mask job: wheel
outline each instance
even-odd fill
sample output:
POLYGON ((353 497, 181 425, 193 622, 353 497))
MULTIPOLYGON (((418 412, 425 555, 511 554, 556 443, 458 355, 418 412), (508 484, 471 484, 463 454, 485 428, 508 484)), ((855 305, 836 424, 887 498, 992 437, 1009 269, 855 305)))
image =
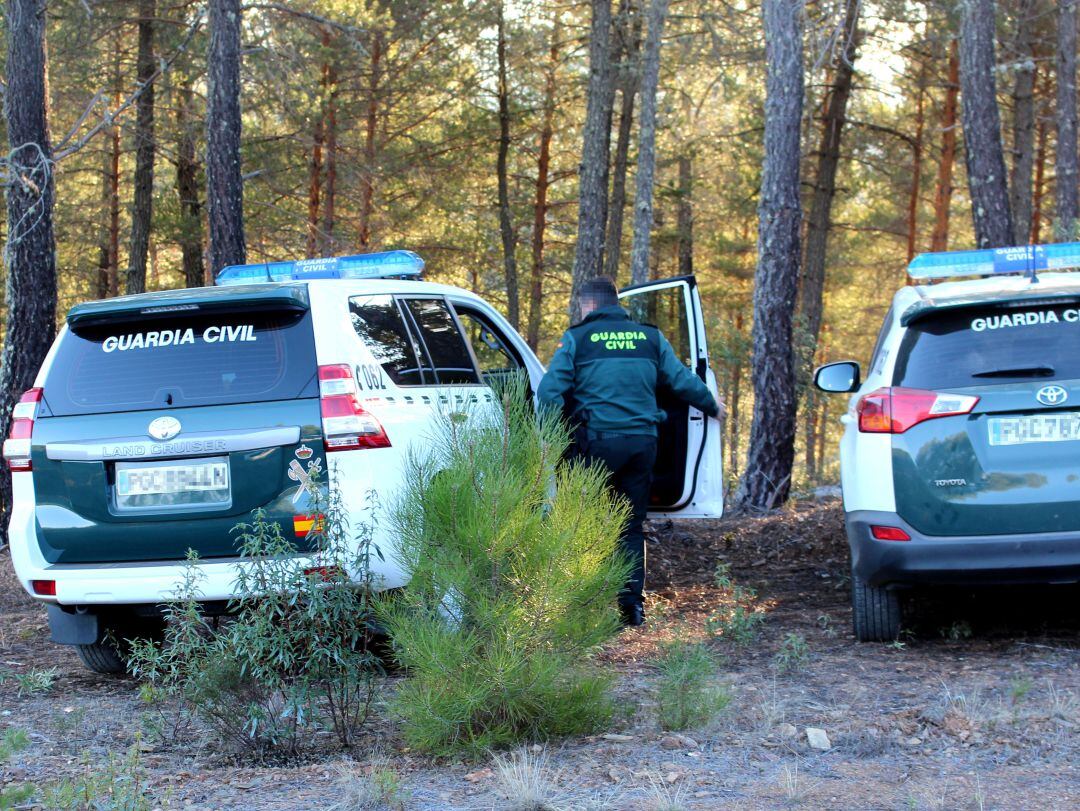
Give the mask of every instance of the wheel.
POLYGON ((80 659, 86 668, 96 673, 110 675, 121 675, 127 673, 127 660, 128 646, 124 640, 136 638, 147 638, 158 640, 164 637, 164 621, 159 618, 127 618, 119 622, 115 618, 107 624, 102 625, 99 639, 95 643, 75 646, 80 659))
POLYGON ((126 663, 116 646, 110 639, 107 638, 92 644, 75 646, 80 659, 86 668, 96 673, 103 674, 124 674, 126 670, 126 663))
POLYGON ((872 586, 852 573, 852 599, 854 635, 859 642, 880 641, 893 641, 898 637, 901 626, 901 602, 898 592, 872 586))

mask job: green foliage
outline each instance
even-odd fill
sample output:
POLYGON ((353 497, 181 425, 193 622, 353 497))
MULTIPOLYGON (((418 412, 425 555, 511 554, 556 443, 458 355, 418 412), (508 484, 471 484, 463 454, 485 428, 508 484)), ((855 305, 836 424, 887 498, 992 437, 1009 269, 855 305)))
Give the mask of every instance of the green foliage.
MULTIPOLYGON (((29 747, 29 737, 25 730, 17 728, 8 728, 0 738, 0 766, 6 764, 13 756, 29 747)), ((0 787, 0 811, 17 808, 27 802, 35 793, 34 787, 29 784, 7 787, 0 787)))
POLYGON ((809 649, 806 639, 802 634, 794 633, 788 633, 784 638, 777 653, 774 658, 775 669, 780 673, 795 673, 804 667, 809 656, 809 649))
POLYGON ((720 637, 739 646, 744 646, 754 642, 766 616, 758 602, 758 596, 755 588, 738 585, 731 576, 729 564, 723 562, 718 565, 714 578, 717 587, 729 593, 729 599, 715 610, 706 620, 706 630, 713 636, 720 637))
POLYGON ((15 683, 18 696, 23 697, 36 695, 48 692, 54 687, 60 668, 53 667, 46 669, 32 669, 24 673, 19 673, 8 670, 0 670, 0 685, 9 680, 15 683))
POLYGON ((656 689, 659 725, 666 730, 681 730, 705 724, 709 722, 731 702, 731 695, 727 687, 715 683, 717 664, 714 656, 704 644, 679 641, 668 646, 658 662, 659 678, 656 689))
POLYGON ((148 787, 148 778, 140 756, 140 741, 136 740, 123 757, 110 753, 104 766, 92 766, 90 756, 84 756, 85 768, 81 776, 61 780, 43 790, 43 803, 45 808, 62 811, 150 811, 161 806, 161 798, 155 797, 148 787))
POLYGON ((612 711, 607 694, 611 679, 588 655, 619 630, 614 601, 629 568, 616 551, 619 531, 626 518, 626 506, 611 497, 598 471, 578 464, 556 465, 569 442, 566 429, 554 414, 536 415, 519 379, 498 393, 499 409, 447 414, 425 452, 412 455, 408 470, 409 487, 392 511, 403 566, 411 581, 399 599, 381 606, 398 658, 412 677, 400 687, 393 705, 410 746, 438 754, 463 751, 472 754, 530 739, 587 732, 606 723, 612 711))
POLYGON ((354 538, 350 533, 348 517, 336 488, 325 498, 315 483, 316 512, 325 518, 313 528, 318 551, 314 567, 260 510, 254 511, 252 521, 238 526, 242 558, 232 618, 216 633, 201 614, 198 601, 201 574, 194 555, 190 555, 183 579, 169 608, 165 645, 134 641, 130 663, 132 673, 143 679, 142 698, 156 713, 148 716, 148 727, 166 740, 182 731, 193 716, 200 719, 228 744, 259 753, 280 749, 296 752, 302 731, 326 726, 343 746, 351 746, 355 731, 365 723, 382 673, 378 660, 371 650, 371 556, 380 554, 372 543, 371 524, 364 524, 354 538))

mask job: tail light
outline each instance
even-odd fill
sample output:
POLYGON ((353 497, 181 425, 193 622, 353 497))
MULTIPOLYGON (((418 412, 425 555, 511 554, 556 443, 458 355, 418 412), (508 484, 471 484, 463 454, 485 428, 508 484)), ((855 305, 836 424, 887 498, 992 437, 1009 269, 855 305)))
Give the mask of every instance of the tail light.
POLYGON ((944 393, 899 387, 888 387, 878 389, 860 398, 856 407, 860 432, 899 434, 924 421, 941 417, 961 415, 971 412, 980 399, 976 396, 944 393))
POLYGON ((351 366, 344 364, 319 366, 318 370, 321 404, 321 412, 325 447, 327 452, 361 449, 390 447, 391 443, 379 421, 362 407, 359 401, 356 382, 351 366))
POLYGON ((3 443, 3 455, 10 471, 28 471, 32 470, 31 459, 31 440, 34 423, 38 410, 38 405, 42 398, 43 392, 42 388, 31 388, 24 393, 13 409, 8 439, 3 443))
POLYGON ((41 596, 56 597, 56 580, 31 580, 31 587, 34 594, 41 596))
POLYGON ((903 529, 896 527, 881 525, 874 525, 870 527, 872 536, 877 540, 888 541, 911 541, 910 535, 903 529))

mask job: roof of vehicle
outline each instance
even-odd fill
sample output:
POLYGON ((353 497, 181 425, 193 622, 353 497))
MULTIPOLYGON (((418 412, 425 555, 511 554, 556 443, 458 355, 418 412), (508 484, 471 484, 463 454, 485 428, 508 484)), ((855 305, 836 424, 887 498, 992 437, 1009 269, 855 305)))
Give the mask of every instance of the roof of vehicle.
POLYGON ((1044 303, 1056 300, 1080 298, 1080 273, 1040 273, 1035 281, 1028 276, 1006 275, 926 285, 908 286, 901 288, 894 297, 894 306, 900 314, 901 324, 906 325, 936 311, 1004 302, 1044 303))

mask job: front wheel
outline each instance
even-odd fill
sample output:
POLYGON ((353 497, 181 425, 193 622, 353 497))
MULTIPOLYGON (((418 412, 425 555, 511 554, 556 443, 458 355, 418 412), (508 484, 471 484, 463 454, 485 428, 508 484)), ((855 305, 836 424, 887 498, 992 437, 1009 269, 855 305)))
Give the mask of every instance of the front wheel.
POLYGON ((884 641, 893 641, 899 636, 901 625, 901 602, 899 594, 895 591, 869 585, 852 572, 852 595, 854 635, 859 642, 884 641))

